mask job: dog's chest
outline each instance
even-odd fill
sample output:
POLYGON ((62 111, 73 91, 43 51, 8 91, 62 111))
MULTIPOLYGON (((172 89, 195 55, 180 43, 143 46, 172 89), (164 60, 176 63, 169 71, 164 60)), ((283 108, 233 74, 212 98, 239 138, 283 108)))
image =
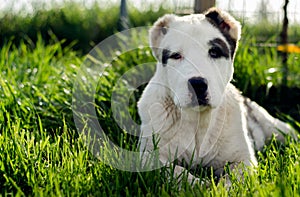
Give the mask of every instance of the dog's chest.
POLYGON ((192 161, 198 164, 203 160, 200 149, 206 134, 208 132, 210 121, 210 117, 198 112, 193 111, 183 112, 181 110, 181 119, 169 128, 162 129, 162 131, 160 134, 160 138, 159 145, 161 153, 167 153, 177 157, 180 160, 184 160, 187 162, 192 161))

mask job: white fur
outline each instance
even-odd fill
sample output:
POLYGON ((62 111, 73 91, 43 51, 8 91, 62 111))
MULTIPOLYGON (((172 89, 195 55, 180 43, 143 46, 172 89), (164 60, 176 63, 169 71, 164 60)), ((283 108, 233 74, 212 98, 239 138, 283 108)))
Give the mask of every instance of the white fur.
MULTIPOLYGON (((233 75, 233 57, 213 59, 208 56, 209 41, 215 38, 220 38, 230 47, 221 31, 210 23, 203 14, 180 17, 173 15, 167 15, 159 19, 154 25, 150 32, 150 43, 153 48, 153 53, 158 61, 155 74, 144 91, 138 104, 138 108, 142 123, 141 127, 142 133, 140 137, 141 150, 149 151, 153 149, 152 134, 159 133, 159 144, 160 160, 165 163, 177 156, 178 161, 185 160, 188 164, 192 159, 192 168, 200 164, 204 166, 213 166, 217 173, 228 162, 236 164, 241 162, 248 166, 255 166, 257 162, 254 152, 254 146, 249 135, 250 129, 254 138, 254 144, 260 149, 263 145, 265 140, 275 133, 283 140, 282 134, 276 129, 277 125, 287 133, 291 130, 287 125, 269 115, 265 110, 253 102, 246 100, 230 82, 233 75), (201 77, 206 79, 208 83, 208 90, 209 106, 190 106, 192 94, 188 88, 188 80, 193 77, 201 77), (168 65, 162 65, 162 52, 165 48, 182 54, 182 59, 168 59, 168 65)), ((240 35, 240 25, 229 14, 219 11, 221 16, 229 26, 229 35, 238 42, 240 35)), ((178 174, 185 169, 180 166, 176 166, 175 170, 178 174)), ((190 182, 193 176, 189 175, 190 182)))

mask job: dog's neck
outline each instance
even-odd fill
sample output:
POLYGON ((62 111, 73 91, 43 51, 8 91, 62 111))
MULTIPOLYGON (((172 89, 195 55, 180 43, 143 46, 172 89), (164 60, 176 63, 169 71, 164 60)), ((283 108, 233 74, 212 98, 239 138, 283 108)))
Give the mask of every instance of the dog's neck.
MULTIPOLYGON (((168 96, 163 99, 163 104, 162 113, 167 113, 161 117, 165 117, 166 118, 166 122, 172 123, 168 126, 170 127, 174 126, 177 123, 193 123, 198 122, 195 129, 201 133, 205 133, 206 132, 201 130, 204 129, 209 128, 210 121, 213 110, 211 107, 205 107, 205 108, 200 106, 198 107, 181 107, 176 105, 171 97, 172 96, 168 96)), ((168 131, 171 128, 167 128, 168 131)))
MULTIPOLYGON (((204 110, 200 110, 198 107, 190 108, 191 107, 183 108, 175 105, 171 98, 168 96, 163 103, 168 103, 168 105, 164 105, 165 108, 160 108, 161 115, 156 117, 161 121, 155 120, 152 123, 153 125, 159 122, 160 124, 159 128, 161 129, 159 132, 161 137, 161 141, 163 144, 172 141, 173 136, 179 136, 179 140, 180 139, 187 142, 181 144, 190 144, 192 147, 182 147, 178 150, 182 150, 185 148, 190 149, 189 151, 195 153, 196 161, 199 156, 203 155, 203 149, 203 143, 205 144, 208 142, 205 142, 207 135, 210 135, 210 132, 214 127, 213 119, 211 118, 214 113, 215 109, 208 107, 204 110)), ((173 144, 174 147, 181 145, 179 144, 173 144)), ((210 145, 204 145, 209 147, 210 145)))

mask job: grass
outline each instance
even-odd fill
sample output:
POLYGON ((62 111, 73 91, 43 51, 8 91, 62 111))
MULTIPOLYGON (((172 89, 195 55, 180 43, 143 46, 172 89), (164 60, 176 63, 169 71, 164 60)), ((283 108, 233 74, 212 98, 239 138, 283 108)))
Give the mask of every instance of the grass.
MULTIPOLYGON (((235 80, 243 83, 243 85, 238 85, 243 91, 247 91, 252 86, 258 87, 262 85, 271 85, 280 86, 283 76, 281 60, 279 55, 275 47, 263 47, 257 46, 257 40, 252 36, 247 36, 246 32, 249 30, 246 27, 243 31, 243 39, 241 40, 235 61, 235 80)), ((300 87, 299 62, 298 60, 300 55, 296 53, 290 53, 288 61, 289 78, 287 86, 292 87, 300 87)), ((265 45, 268 46, 268 42, 265 43, 265 45)), ((272 43, 272 40, 269 41, 272 43)))
MULTIPOLYGON (((259 164, 254 174, 245 173, 244 181, 237 180, 235 175, 229 172, 232 179, 232 187, 228 190, 222 180, 218 185, 213 183, 207 187, 199 185, 192 187, 183 180, 180 188, 176 179, 168 178, 170 173, 166 168, 145 172, 130 172, 118 170, 102 162, 93 156, 85 144, 85 138, 76 131, 71 108, 72 100, 72 87, 76 78, 76 74, 85 57, 81 57, 69 47, 62 47, 63 43, 54 41, 46 45, 39 36, 37 43, 21 43, 17 48, 9 41, 0 51, 0 155, 0 195, 7 196, 88 196, 216 196, 300 196, 300 168, 299 164, 300 144, 288 138, 285 146, 273 141, 261 151, 257 153, 259 164)), ((113 63, 114 67, 106 72, 98 88, 98 94, 96 106, 101 124, 113 141, 128 149, 133 149, 137 139, 118 127, 111 117, 110 101, 112 88, 117 79, 133 65, 154 61, 148 47, 141 47, 115 59, 113 63)), ((280 72, 265 72, 272 68, 280 69, 280 63, 274 49, 258 49, 252 46, 254 40, 245 40, 237 55, 235 83, 245 90, 269 83, 280 84, 280 72), (264 58, 259 50, 264 50, 264 58), (255 69, 255 75, 251 74, 255 69)), ((297 73, 289 77, 289 85, 299 87, 299 66, 291 65, 290 69, 297 73)), ((137 122, 136 107, 133 101, 137 99, 142 90, 138 89, 134 93, 131 104, 131 114, 137 122)), ((215 179, 207 173, 203 173, 206 178, 215 179)), ((295 56, 291 56, 289 61, 294 61, 295 56)), ((300 126, 298 122, 294 120, 293 124, 300 126)))

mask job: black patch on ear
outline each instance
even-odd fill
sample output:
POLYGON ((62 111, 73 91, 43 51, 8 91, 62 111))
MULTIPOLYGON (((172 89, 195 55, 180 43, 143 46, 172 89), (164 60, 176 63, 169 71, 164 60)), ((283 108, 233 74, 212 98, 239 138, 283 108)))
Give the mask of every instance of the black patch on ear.
POLYGON ((163 66, 166 66, 167 64, 168 59, 169 59, 170 54, 170 50, 166 49, 163 49, 162 54, 162 62, 163 66))
POLYGON ((221 17, 217 11, 213 11, 208 13, 207 12, 206 17, 211 20, 209 21, 215 24, 214 25, 220 29, 222 31, 226 31, 228 32, 230 28, 230 26, 226 23, 225 22, 222 17, 221 17))
POLYGON ((226 39, 230 46, 231 52, 231 57, 232 59, 235 51, 236 45, 237 40, 231 37, 229 33, 230 27, 224 20, 220 15, 218 11, 216 9, 205 14, 207 20, 214 26, 218 29, 220 30, 220 31, 226 39))

